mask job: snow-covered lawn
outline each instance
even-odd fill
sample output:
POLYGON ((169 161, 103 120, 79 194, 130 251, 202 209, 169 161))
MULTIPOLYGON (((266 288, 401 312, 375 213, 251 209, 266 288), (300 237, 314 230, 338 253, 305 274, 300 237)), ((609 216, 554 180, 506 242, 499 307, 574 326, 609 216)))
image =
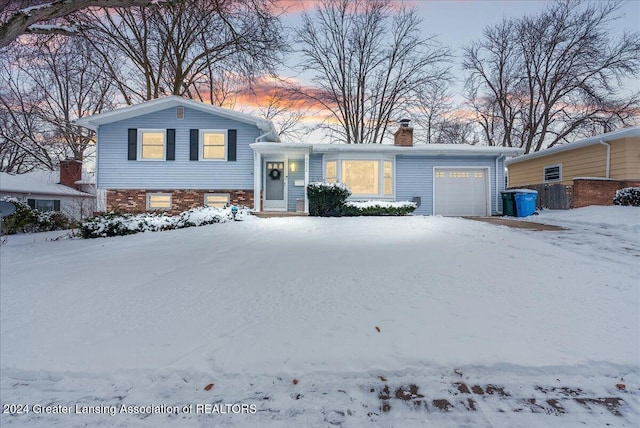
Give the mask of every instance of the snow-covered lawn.
POLYGON ((571 211, 547 212, 526 220, 566 226, 566 232, 528 231, 455 218, 409 216, 397 218, 287 218, 257 219, 179 230, 91 240, 46 240, 28 236, 10 236, 0 250, 0 356, 2 404, 69 406, 92 406, 103 414, 36 414, 0 415, 0 426, 161 426, 165 425, 282 426, 463 426, 566 426, 599 425, 632 426, 640 414, 640 209, 629 207, 590 207, 571 211), (106 408, 125 406, 180 406, 179 413, 104 414, 106 408), (246 404, 249 414, 209 414, 197 404, 246 404), (615 398, 621 400, 612 404, 596 400, 615 398))

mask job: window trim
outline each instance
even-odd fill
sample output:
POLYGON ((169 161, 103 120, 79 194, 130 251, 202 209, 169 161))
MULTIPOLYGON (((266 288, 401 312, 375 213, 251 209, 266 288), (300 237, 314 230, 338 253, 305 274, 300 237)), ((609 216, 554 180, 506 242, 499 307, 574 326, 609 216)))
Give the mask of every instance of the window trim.
POLYGON ((199 129, 198 140, 198 157, 199 161, 203 161, 210 162, 208 161, 219 162, 228 162, 228 148, 229 142, 228 133, 228 129, 199 129), (224 158, 204 158, 204 133, 216 133, 224 135, 224 142, 223 146, 224 158))
POLYGON ((167 193, 158 192, 154 193, 147 193, 146 196, 146 210, 149 211, 169 211, 173 209, 173 202, 172 193, 167 193), (163 208, 151 207, 150 205, 150 201, 152 196, 169 196, 169 207, 163 208))
POLYGON ((546 183, 557 183, 562 181, 562 163, 557 163, 559 164, 555 164, 543 166, 543 182, 546 183), (552 180, 547 179, 547 169, 558 168, 558 178, 556 179, 550 179, 552 180))
MULTIPOLYGON (((230 205, 230 194, 228 193, 218 193, 212 192, 214 193, 205 193, 203 197, 203 206, 207 207, 213 205, 208 205, 207 202, 207 197, 212 196, 226 196, 227 200, 226 205, 230 205)), ((213 206, 213 207, 218 208, 218 207, 213 206)))
POLYGON ((137 131, 137 159, 135 160, 146 162, 151 162, 166 161, 167 149, 167 129, 138 128, 137 131), (143 158, 143 136, 146 132, 162 133, 163 137, 163 154, 162 158, 143 158))
POLYGON ((396 194, 396 160, 394 155, 380 154, 375 155, 354 153, 340 153, 338 154, 324 155, 323 160, 323 179, 326 180, 327 162, 336 161, 336 182, 343 182, 342 177, 342 161, 378 161, 378 193, 374 194, 359 194, 350 196, 349 200, 375 199, 380 200, 395 200, 396 194), (392 179, 391 188, 392 192, 389 196, 384 194, 384 162, 391 162, 391 181, 392 179))

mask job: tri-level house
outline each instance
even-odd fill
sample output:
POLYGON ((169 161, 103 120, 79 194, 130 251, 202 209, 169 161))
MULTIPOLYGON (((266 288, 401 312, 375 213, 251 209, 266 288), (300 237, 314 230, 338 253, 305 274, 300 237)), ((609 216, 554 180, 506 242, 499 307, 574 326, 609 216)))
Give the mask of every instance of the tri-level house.
POLYGON ((165 210, 173 214, 197 206, 222 206, 229 204, 249 206, 257 211, 309 212, 305 189, 308 183, 315 181, 341 181, 349 186, 354 200, 414 201, 418 203, 417 215, 484 216, 501 213, 502 203, 499 192, 504 189, 504 163, 506 158, 523 152, 519 149, 464 145, 414 144, 413 131, 408 122, 403 122, 395 135, 394 144, 353 145, 281 142, 271 122, 253 116, 174 96, 154 100, 81 119, 76 123, 97 131, 96 182, 99 209, 107 211, 115 210, 132 212, 165 210))

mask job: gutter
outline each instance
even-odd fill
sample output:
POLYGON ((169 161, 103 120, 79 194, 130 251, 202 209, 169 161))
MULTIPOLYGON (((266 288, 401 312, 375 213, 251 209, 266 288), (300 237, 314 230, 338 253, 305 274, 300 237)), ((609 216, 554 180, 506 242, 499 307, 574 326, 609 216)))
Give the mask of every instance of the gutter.
POLYGON ((255 139, 255 143, 258 143, 260 139, 269 135, 273 134, 273 131, 269 131, 265 133, 260 135, 255 139))
POLYGON ((606 143, 602 138, 598 143, 606 146, 607 149, 606 164, 605 178, 610 178, 610 167, 611 151, 611 147, 609 143, 606 143))
POLYGON ((495 194, 496 212, 498 214, 503 214, 503 211, 498 209, 499 205, 498 191, 499 187, 499 173, 498 175, 499 167, 499 161, 507 156, 503 153, 495 159, 495 172, 496 190, 495 194))

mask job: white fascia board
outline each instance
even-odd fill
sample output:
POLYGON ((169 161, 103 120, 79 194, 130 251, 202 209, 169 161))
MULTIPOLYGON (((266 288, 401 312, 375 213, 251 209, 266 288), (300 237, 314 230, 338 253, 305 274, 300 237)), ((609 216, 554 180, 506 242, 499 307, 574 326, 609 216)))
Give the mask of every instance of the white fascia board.
POLYGON ((510 155, 514 156, 523 153, 524 150, 519 148, 512 148, 481 146, 446 144, 434 144, 406 147, 387 144, 370 144, 366 145, 344 144, 313 144, 313 152, 318 153, 388 153, 398 155, 429 155, 433 156, 446 155, 479 155, 487 156, 510 155))
POLYGON ((304 143, 293 143, 271 142, 258 142, 250 144, 250 146, 256 153, 267 154, 273 153, 302 154, 306 154, 310 153, 311 149, 311 145, 304 143))
POLYGON ((620 130, 580 140, 532 153, 527 154, 519 157, 507 160, 506 163, 508 165, 528 160, 551 155, 562 152, 600 143, 630 137, 640 137, 640 127, 631 127, 620 130))
POLYGON ((273 139, 277 139, 277 134, 271 121, 259 118, 254 116, 238 112, 173 95, 110 111, 79 119, 75 122, 76 124, 90 129, 95 130, 101 125, 123 120, 173 107, 180 106, 191 108, 241 122, 254 125, 265 132, 273 133, 273 139))

